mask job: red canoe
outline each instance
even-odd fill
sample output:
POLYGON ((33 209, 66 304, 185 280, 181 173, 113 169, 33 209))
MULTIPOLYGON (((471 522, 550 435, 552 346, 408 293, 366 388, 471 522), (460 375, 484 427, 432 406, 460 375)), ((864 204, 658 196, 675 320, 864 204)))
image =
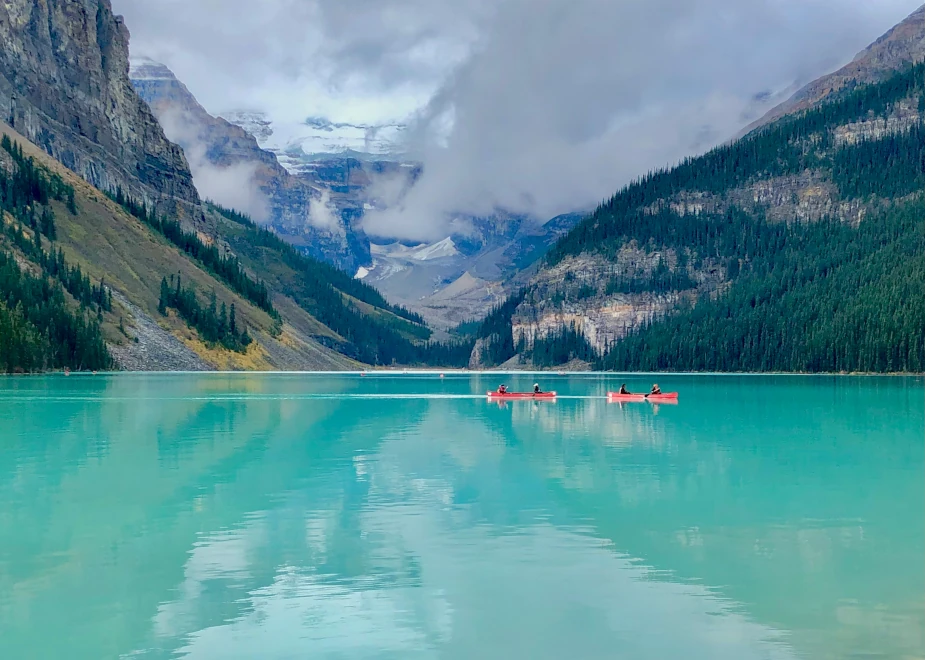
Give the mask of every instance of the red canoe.
POLYGON ((608 400, 613 401, 633 402, 634 401, 669 402, 677 402, 679 393, 675 392, 664 393, 657 395, 649 395, 648 397, 642 394, 621 394, 617 392, 608 392, 608 400))
POLYGON ((552 399, 556 397, 556 392, 544 392, 536 394, 529 392, 510 392, 503 394, 499 393, 496 391, 491 391, 486 394, 491 399, 552 399))

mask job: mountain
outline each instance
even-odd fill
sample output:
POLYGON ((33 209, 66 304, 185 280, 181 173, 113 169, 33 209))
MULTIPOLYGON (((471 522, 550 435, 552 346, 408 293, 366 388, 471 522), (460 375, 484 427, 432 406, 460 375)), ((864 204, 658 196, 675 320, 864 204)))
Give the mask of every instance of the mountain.
MULTIPOLYGON (((57 0, 35 3, 11 1, 0 7, 5 42, 0 61, 0 86, 12 103, 11 124, 0 123, 0 368, 10 372, 65 368, 93 370, 111 368, 154 370, 251 369, 339 369, 392 364, 464 364, 471 349, 466 343, 440 344, 429 341, 431 332, 418 316, 386 301, 376 290, 335 267, 304 254, 277 235, 236 212, 199 200, 188 162, 179 147, 169 141, 148 106, 137 95, 128 78, 127 30, 105 1, 57 0)), ((249 136, 228 124, 215 123, 211 138, 221 147, 216 166, 235 166, 235 158, 259 157, 249 136)), ((278 171, 271 154, 262 161, 267 171, 278 171)))
POLYGON ((470 350, 465 344, 451 346, 428 343, 431 333, 418 317, 385 301, 374 289, 330 265, 304 255, 275 234, 232 211, 206 203, 204 213, 215 235, 186 231, 175 219, 157 214, 117 190, 112 197, 94 188, 2 123, 0 131, 8 137, 0 150, 0 210, 4 219, 0 239, 0 349, 0 367, 10 371, 64 367, 98 369, 114 366, 134 370, 283 369, 346 369, 374 365, 464 364, 470 350))
POLYGON ((811 108, 826 100, 859 84, 868 84, 881 81, 909 64, 925 60, 925 4, 903 21, 895 26, 856 56, 851 62, 837 71, 821 77, 805 86, 784 102, 768 111, 764 116, 746 129, 745 133, 765 125, 783 116, 811 108))
POLYGON ((137 98, 125 74, 128 67, 127 57, 128 31, 120 18, 113 15, 109 0, 10 0, 0 5, 0 37, 5 45, 0 51, 0 118, 96 187, 109 190, 119 186, 163 211, 196 223, 201 217, 199 198, 183 152, 168 140, 148 107, 137 98))
POLYGON ((315 178, 294 176, 282 166, 275 154, 261 148, 253 135, 220 117, 211 116, 166 66, 147 59, 132 59, 129 77, 138 95, 146 102, 165 129, 169 138, 181 146, 190 160, 197 184, 205 195, 227 204, 229 200, 238 208, 272 227, 311 256, 328 261, 352 272, 370 260, 369 243, 350 221, 358 216, 349 212, 349 206, 337 205, 331 199, 330 186, 315 178))
POLYGON ((925 64, 914 65, 923 37, 920 11, 865 52, 889 52, 894 73, 870 84, 852 82, 820 102, 773 120, 739 140, 665 170, 650 173, 620 191, 558 241, 520 292, 495 308, 481 326, 470 364, 545 367, 569 364, 624 370, 715 371, 925 371, 925 89, 925 64))
POLYGON ((393 237, 367 237, 360 227, 364 215, 371 210, 389 208, 379 191, 383 185, 411 188, 422 174, 422 164, 398 160, 396 142, 403 126, 357 126, 313 117, 295 127, 281 127, 259 112, 226 113, 227 118, 211 116, 166 66, 140 57, 133 60, 130 74, 133 85, 164 126, 169 137, 183 146, 203 194, 210 197, 205 185, 236 176, 234 168, 247 167, 248 179, 234 189, 252 187, 257 197, 234 206, 260 206, 264 200, 268 211, 259 219, 305 253, 343 268, 383 291, 390 300, 422 314, 431 324, 444 329, 480 315, 484 309, 503 299, 520 271, 530 266, 581 216, 569 213, 547 222, 499 213, 489 217, 459 216, 455 232, 431 244, 419 244, 409 251, 393 237), (444 249, 449 244, 456 246, 451 252, 444 249))
POLYGON ((533 264, 562 236, 582 218, 581 214, 564 214, 542 224, 531 217, 497 214, 491 217, 460 217, 465 227, 436 242, 409 246, 399 242, 372 244, 372 264, 358 274, 392 300, 419 313, 435 328, 448 328, 484 315, 484 311, 502 301, 523 279, 533 264))

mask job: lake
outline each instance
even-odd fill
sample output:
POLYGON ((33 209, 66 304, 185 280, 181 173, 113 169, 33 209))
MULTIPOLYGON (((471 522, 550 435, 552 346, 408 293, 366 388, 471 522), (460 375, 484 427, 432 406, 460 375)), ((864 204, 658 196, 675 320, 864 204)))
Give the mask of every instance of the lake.
POLYGON ((367 374, 125 374, 0 378, 0 658, 598 658, 719 660, 925 657, 925 380, 913 377, 503 375, 367 374), (646 390, 654 381, 681 394, 678 405, 613 404, 600 397, 625 381, 631 389, 646 390), (504 380, 512 390, 529 390, 536 379, 562 396, 555 401, 487 402, 484 393, 504 380))

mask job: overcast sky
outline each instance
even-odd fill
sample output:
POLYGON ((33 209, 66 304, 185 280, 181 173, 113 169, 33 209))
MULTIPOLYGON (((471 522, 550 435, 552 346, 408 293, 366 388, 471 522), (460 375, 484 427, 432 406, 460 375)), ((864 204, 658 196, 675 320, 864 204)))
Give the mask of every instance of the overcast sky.
POLYGON ((405 237, 438 238, 455 212, 486 213, 497 207, 544 217, 596 204, 636 175, 727 139, 793 88, 837 67, 919 6, 921 0, 113 0, 114 10, 127 18, 133 55, 146 55, 167 64, 213 114, 236 108, 265 110, 273 119, 291 121, 315 115, 354 124, 409 120, 413 146, 426 165, 419 184, 389 213, 370 216, 368 229, 405 237), (770 92, 781 97, 757 102, 755 96, 770 92))

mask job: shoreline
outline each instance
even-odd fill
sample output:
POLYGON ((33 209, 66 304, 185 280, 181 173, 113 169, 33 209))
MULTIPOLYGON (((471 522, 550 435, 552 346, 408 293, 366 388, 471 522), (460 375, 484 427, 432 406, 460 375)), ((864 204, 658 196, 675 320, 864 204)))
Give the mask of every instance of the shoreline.
POLYGON ((500 369, 472 370, 425 368, 378 368, 366 370, 253 370, 167 371, 118 370, 93 372, 87 371, 71 371, 67 374, 62 370, 22 373, 0 373, 0 377, 14 377, 69 376, 158 375, 245 375, 355 375, 359 376, 386 375, 431 375, 436 376, 487 375, 491 374, 516 376, 524 375, 565 377, 574 376, 678 376, 684 377, 699 376, 772 376, 816 377, 925 377, 925 372, 683 372, 661 371, 552 371, 506 370, 500 369))

